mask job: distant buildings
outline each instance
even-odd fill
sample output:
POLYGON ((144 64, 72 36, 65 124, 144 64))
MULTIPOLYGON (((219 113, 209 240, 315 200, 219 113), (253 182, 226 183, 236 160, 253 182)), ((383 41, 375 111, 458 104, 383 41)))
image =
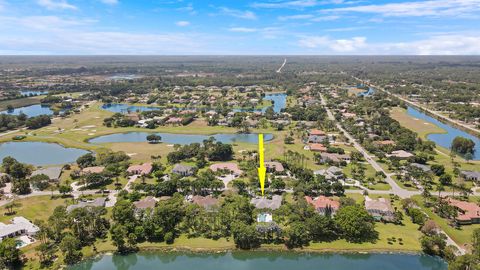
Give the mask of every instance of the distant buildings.
POLYGON ((365 199, 365 208, 375 219, 376 220, 380 221, 381 220, 390 222, 394 220, 395 216, 394 215, 394 210, 391 205, 389 200, 382 198, 376 199, 372 199, 368 196, 366 196, 365 199))
POLYGON ((5 224, 0 221, 0 241, 1 241, 7 238, 11 238, 21 236, 35 236, 40 229, 34 224, 25 218, 23 217, 14 217, 9 224, 5 224))
POLYGON ((311 197, 307 196, 305 196, 305 200, 310 204, 314 206, 315 209, 319 214, 324 215, 332 215, 332 216, 337 212, 340 207, 340 202, 337 201, 324 196, 320 196, 316 198, 312 199, 311 197))

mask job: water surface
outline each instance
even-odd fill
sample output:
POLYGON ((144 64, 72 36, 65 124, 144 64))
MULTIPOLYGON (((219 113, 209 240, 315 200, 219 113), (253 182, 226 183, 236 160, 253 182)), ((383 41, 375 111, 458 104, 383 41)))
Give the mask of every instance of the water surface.
MULTIPOLYGON (((156 134, 161 136, 161 142, 171 144, 180 144, 201 143, 213 136, 217 141, 230 144, 238 142, 243 143, 258 143, 258 134, 223 134, 205 135, 185 134, 163 133, 134 132, 129 132, 127 133, 118 133, 96 137, 89 140, 90 143, 108 143, 131 142, 147 142, 146 137, 151 134, 156 134)), ((264 134, 264 142, 273 139, 273 134, 264 134)))
POLYGON ((132 254, 126 256, 114 255, 106 255, 99 258, 87 260, 77 265, 69 267, 70 270, 102 270, 106 269, 131 270, 167 269, 172 270, 288 270, 394 270, 447 270, 447 264, 439 258, 421 255, 393 254, 307 254, 268 252, 239 252, 220 254, 196 254, 174 253, 150 252, 146 253, 132 254))
POLYGON ((53 110, 48 106, 39 104, 34 104, 36 105, 32 105, 16 108, 14 110, 8 111, 1 111, 0 113, 5 114, 14 115, 18 115, 22 113, 26 114, 28 117, 32 117, 42 115, 51 115, 53 114, 53 110))
POLYGON ((472 135, 462 130, 440 121, 414 108, 409 106, 407 110, 408 115, 418 119, 421 119, 425 121, 435 125, 445 130, 448 133, 440 134, 429 134, 427 137, 428 139, 445 148, 450 149, 452 142, 455 137, 459 136, 471 139, 475 142, 475 149, 474 160, 480 160, 480 138, 472 135))
POLYGON ((75 162, 77 158, 89 152, 85 150, 74 148, 66 148, 58 144, 39 142, 9 142, 0 144, 0 163, 5 157, 10 156, 16 159, 20 162, 30 164, 37 166, 54 165, 66 164, 75 162))

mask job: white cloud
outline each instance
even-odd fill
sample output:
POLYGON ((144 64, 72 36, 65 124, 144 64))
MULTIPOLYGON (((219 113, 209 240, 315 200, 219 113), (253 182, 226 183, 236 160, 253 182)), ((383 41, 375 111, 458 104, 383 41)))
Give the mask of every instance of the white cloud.
POLYGON ((298 46, 306 49, 313 54, 349 54, 372 55, 480 55, 480 35, 471 33, 469 35, 449 34, 441 34, 428 37, 424 39, 405 42, 390 42, 368 43, 366 37, 355 37, 348 39, 333 39, 327 36, 302 36, 298 42, 298 46))
POLYGON ((291 1, 278 1, 260 2, 256 2, 251 5, 252 7, 257 8, 282 9, 280 8, 300 9, 312 7, 320 5, 337 4, 343 4, 343 3, 347 4, 352 2, 344 2, 344 0, 325 0, 321 1, 315 0, 293 0, 291 1))
POLYGON ((38 0, 37 2, 39 5, 51 10, 64 10, 68 9, 72 10, 76 10, 79 9, 75 6, 71 4, 70 4, 65 0, 38 0))
POLYGON ((281 21, 294 20, 298 20, 309 19, 314 17, 314 15, 308 14, 296 14, 298 15, 281 16, 280 16, 277 18, 281 21))
POLYGON ((342 17, 335 15, 331 15, 329 16, 325 16, 317 17, 310 20, 314 22, 331 21, 336 20, 342 17))
POLYGON ((0 16, 0 23, 3 27, 20 28, 20 27, 30 29, 44 30, 48 30, 53 31, 61 29, 68 29, 69 27, 78 26, 89 25, 98 21, 90 19, 74 19, 72 18, 68 19, 55 16, 38 16, 16 17, 8 17, 0 16))
POLYGON ((220 7, 219 9, 222 14, 230 16, 244 19, 253 20, 257 19, 257 16, 251 11, 247 10, 245 11, 233 9, 225 7, 220 7))
POLYGON ((476 0, 437 0, 431 1, 422 1, 410 2, 394 3, 371 5, 366 5, 338 8, 322 10, 325 12, 349 12, 366 13, 379 14, 383 16, 399 17, 408 16, 430 16, 434 17, 443 16, 452 16, 473 15, 480 10, 480 1, 476 0))
POLYGON ((309 48, 326 48, 334 52, 349 53, 354 52, 365 47, 366 47, 366 37, 354 37, 350 39, 332 39, 326 36, 307 36, 309 37, 304 37, 299 40, 299 46, 309 48))
POLYGON ((255 28, 239 27, 233 27, 228 29, 230 32, 250 33, 256 32, 260 29, 255 28))
POLYGON ((115 5, 119 3, 119 1, 117 0, 100 0, 102 3, 110 5, 115 5))
POLYGON ((189 26, 190 24, 190 22, 188 21, 177 21, 175 24, 178 26, 182 27, 189 26))

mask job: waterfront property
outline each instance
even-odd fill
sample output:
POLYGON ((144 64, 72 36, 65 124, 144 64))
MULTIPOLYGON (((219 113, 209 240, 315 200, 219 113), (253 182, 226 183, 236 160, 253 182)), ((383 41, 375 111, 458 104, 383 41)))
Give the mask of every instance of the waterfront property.
POLYGON ((332 215, 333 217, 340 207, 340 202, 324 196, 320 196, 316 198, 313 199, 309 196, 305 196, 305 200, 314 207, 317 212, 322 215, 332 215))
POLYGON ((31 175, 32 177, 38 175, 46 175, 49 179, 51 181, 57 181, 59 180, 62 173, 62 171, 63 167, 59 166, 55 166, 53 167, 41 168, 34 171, 31 175))
POLYGON ((369 214, 370 213, 375 219, 375 220, 379 221, 381 220, 390 222, 394 220, 394 210, 391 205, 389 200, 384 198, 373 199, 368 196, 365 196, 365 208, 369 214))

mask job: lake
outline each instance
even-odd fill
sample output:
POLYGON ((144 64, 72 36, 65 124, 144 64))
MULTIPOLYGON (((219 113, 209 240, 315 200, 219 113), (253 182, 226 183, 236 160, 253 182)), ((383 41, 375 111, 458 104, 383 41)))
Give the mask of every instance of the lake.
MULTIPOLYGON (((162 136, 161 142, 169 144, 180 144, 201 143, 208 138, 213 137, 219 142, 231 144, 236 142, 247 143, 258 143, 258 134, 225 134, 203 135, 185 134, 163 133, 134 132, 129 132, 127 133, 118 133, 96 137, 89 140, 88 143, 108 143, 131 142, 146 142, 147 135, 152 134, 156 134, 162 136)), ((273 134, 264 134, 264 141, 268 141, 273 139, 273 134)))
POLYGON ((26 97, 30 96, 45 95, 49 93, 49 91, 48 90, 40 91, 23 90, 19 93, 23 96, 28 96, 26 97))
MULTIPOLYGON (((111 112, 118 113, 124 113, 133 112, 140 111, 138 112, 148 111, 161 110, 165 107, 151 106, 132 105, 121 103, 114 103, 112 104, 106 104, 102 105, 102 109, 107 110, 111 112)), ((287 94, 283 93, 274 93, 270 94, 266 94, 264 99, 273 101, 274 103, 273 107, 274 111, 278 113, 282 109, 286 107, 287 94)), ((250 109, 234 109, 233 112, 252 111, 260 111, 264 112, 269 107, 264 107, 266 108, 256 110, 250 109)), ((196 108, 187 108, 194 110, 196 108)))
MULTIPOLYGON (((264 98, 266 100, 274 101, 273 102, 273 108, 274 112, 279 113, 282 109, 286 108, 287 96, 287 94, 283 93, 273 93, 269 94, 266 94, 264 98)), ((245 112, 256 111, 260 111, 264 113, 268 107, 265 107, 261 109, 235 109, 232 111, 237 112, 245 112)))
POLYGON ((18 115, 22 113, 26 114, 28 117, 32 117, 42 115, 51 115, 53 114, 53 110, 51 110, 49 106, 44 106, 40 104, 35 104, 37 105, 32 105, 23 107, 15 108, 14 110, 10 111, 1 111, 0 113, 4 114, 17 115, 18 115))
POLYGON ((137 254, 131 254, 126 256, 114 255, 107 255, 85 261, 77 265, 67 268, 71 270, 101 270, 105 269, 132 270, 166 269, 173 270, 254 270, 313 270, 317 269, 326 270, 372 270, 376 269, 387 270, 447 270, 447 264, 439 258, 422 255, 394 254, 307 254, 280 252, 241 252, 213 254, 170 253, 151 252, 144 252, 137 254))
POLYGON ((138 112, 148 111, 161 110, 162 108, 161 107, 147 106, 140 106, 132 105, 121 103, 115 103, 113 104, 106 104, 102 105, 102 109, 112 112, 117 113, 126 113, 140 111, 138 112))
POLYGON ((30 164, 37 166, 54 165, 58 165, 76 162, 76 159, 82 155, 89 153, 88 151, 82 149, 72 148, 66 148, 58 144, 39 142, 8 142, 0 144, 0 163, 5 157, 10 156, 16 159, 20 162, 30 164))
POLYGON ((433 124, 445 130, 448 133, 440 134, 429 134, 427 137, 428 139, 445 148, 450 149, 451 144, 455 137, 460 136, 471 139, 475 142, 475 153, 473 159, 476 160, 480 160, 480 138, 472 135, 464 131, 450 125, 442 122, 414 108, 409 106, 407 110, 408 115, 418 119, 421 119, 425 121, 433 124))

